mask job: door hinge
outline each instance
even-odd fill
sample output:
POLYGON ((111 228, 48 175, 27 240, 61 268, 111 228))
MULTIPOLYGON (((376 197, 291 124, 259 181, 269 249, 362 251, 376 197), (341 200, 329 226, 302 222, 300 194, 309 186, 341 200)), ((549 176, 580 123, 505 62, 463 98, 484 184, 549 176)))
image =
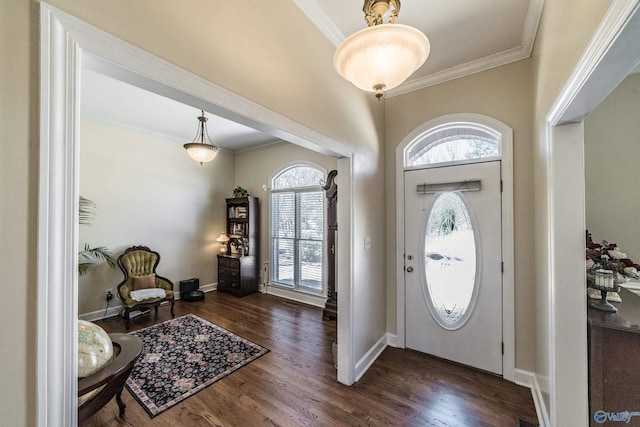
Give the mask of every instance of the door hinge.
POLYGON ((503 356, 504 354, 504 342, 502 342, 501 345, 501 352, 503 356))
POLYGON ((503 182, 501 179, 500 184, 500 191, 502 194, 503 190, 503 182))
POLYGON ((504 262, 501 262, 501 272, 504 273, 504 262))

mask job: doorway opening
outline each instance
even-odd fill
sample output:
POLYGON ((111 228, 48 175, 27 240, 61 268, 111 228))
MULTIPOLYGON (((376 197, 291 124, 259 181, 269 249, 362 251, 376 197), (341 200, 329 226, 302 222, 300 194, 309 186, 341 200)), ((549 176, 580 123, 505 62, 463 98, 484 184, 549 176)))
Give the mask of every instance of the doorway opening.
POLYGON ((407 171, 425 168, 432 168, 435 174, 445 166, 473 164, 482 161, 499 160, 499 173, 502 184, 500 215, 502 258, 504 265, 502 276, 502 341, 504 345, 504 354, 502 360, 502 375, 506 379, 515 383, 515 324, 514 301, 514 239, 513 216, 513 154, 512 129, 504 123, 490 117, 469 113, 462 113, 443 116, 432 120, 418 127, 405 137, 396 149, 396 230, 397 242, 396 267, 397 289, 397 341, 399 347, 407 347, 407 336, 408 312, 406 306, 408 294, 405 268, 410 266, 405 256, 406 244, 405 237, 407 232, 405 222, 407 197, 405 193, 407 171), (451 142, 458 138, 467 141, 479 140, 477 144, 461 144, 457 146, 451 142))

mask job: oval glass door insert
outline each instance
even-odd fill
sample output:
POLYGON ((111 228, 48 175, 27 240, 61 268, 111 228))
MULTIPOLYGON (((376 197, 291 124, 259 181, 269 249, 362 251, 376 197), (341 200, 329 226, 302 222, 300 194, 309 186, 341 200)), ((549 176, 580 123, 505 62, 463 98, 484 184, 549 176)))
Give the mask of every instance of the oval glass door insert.
POLYGON ((424 249, 424 267, 427 305, 434 318, 442 327, 452 330, 462 327, 471 314, 477 293, 476 272, 477 263, 476 236, 470 214, 465 203, 457 192, 442 192, 437 195, 427 218, 424 249))

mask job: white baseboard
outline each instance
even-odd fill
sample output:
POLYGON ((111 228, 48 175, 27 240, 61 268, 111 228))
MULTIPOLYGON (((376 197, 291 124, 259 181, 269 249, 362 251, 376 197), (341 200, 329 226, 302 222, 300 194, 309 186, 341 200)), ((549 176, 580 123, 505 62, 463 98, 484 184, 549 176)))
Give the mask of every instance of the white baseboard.
POLYGON ((549 415, 547 411, 537 377, 535 373, 519 369, 515 369, 515 380, 516 384, 530 388, 536 411, 538 420, 540 427, 550 427, 549 415))
MULTIPOLYGON (((320 308, 324 308, 327 298, 325 297, 308 294, 289 290, 274 286, 270 285, 266 287, 266 294, 272 295, 284 298, 320 308)), ((265 293, 264 287, 262 284, 259 288, 261 292, 265 293)))
MULTIPOLYGON (((118 302, 117 305, 110 306, 105 310, 100 310, 82 314, 79 315, 79 319, 92 322, 103 319, 120 315, 122 309, 122 305, 118 302)), ((117 301, 114 297, 113 301, 117 301)))
POLYGON ((397 335, 389 333, 387 333, 387 345, 391 347, 398 348, 397 339, 397 335))
POLYGON ((388 334, 385 333, 369 350, 356 364, 355 369, 355 381, 357 382, 381 354, 387 346, 388 334))
MULTIPOLYGON (((93 322, 98 320, 102 320, 110 317, 119 316, 123 308, 118 299, 114 297, 113 301, 117 301, 117 305, 109 306, 106 311, 104 309, 82 314, 79 315, 79 319, 93 322)), ((217 282, 201 286, 198 288, 204 292, 209 292, 213 291, 217 289, 217 282)), ((178 290, 175 295, 175 300, 180 300, 180 295, 178 290)))

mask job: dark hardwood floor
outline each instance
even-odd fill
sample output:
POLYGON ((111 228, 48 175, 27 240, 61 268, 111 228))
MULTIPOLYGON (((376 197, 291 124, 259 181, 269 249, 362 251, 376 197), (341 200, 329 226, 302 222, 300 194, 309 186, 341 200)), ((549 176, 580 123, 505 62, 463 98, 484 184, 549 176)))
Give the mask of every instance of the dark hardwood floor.
MULTIPOLYGON (((125 389, 122 399, 127 406, 125 416, 120 419, 115 399, 81 426, 263 426, 367 426, 371 425, 410 426, 518 426, 518 418, 538 424, 530 390, 489 374, 441 360, 415 351, 387 348, 359 382, 350 387, 337 383, 331 347, 336 338, 336 321, 322 321, 322 309, 304 305, 290 306, 282 299, 269 295, 255 294, 240 298, 220 292, 206 293, 206 302, 175 302, 175 316, 193 313, 269 349, 269 353, 152 419, 125 389)), ((168 307, 160 307, 157 321, 153 312, 131 319, 131 331, 171 318, 168 307)), ((124 320, 117 317, 96 322, 108 332, 124 332, 124 320)))

